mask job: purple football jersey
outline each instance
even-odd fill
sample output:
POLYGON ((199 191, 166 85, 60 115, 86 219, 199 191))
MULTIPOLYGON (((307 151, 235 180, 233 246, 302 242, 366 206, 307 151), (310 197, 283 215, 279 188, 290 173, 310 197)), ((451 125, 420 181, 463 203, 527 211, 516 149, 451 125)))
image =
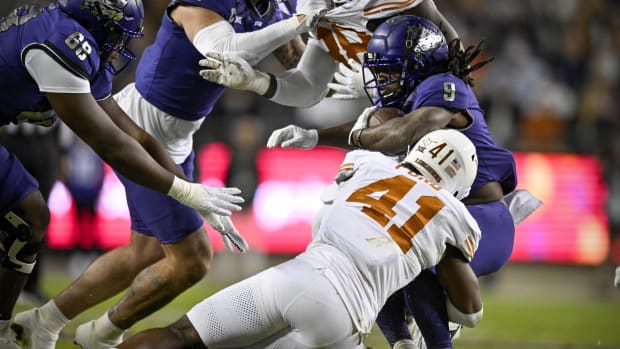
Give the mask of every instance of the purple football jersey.
POLYGON ((0 125, 25 121, 46 126, 51 125, 55 119, 55 114, 45 96, 39 89, 37 84, 25 67, 24 60, 29 50, 36 49, 43 50, 64 68, 75 75, 88 80, 91 86, 91 92, 96 99, 102 99, 111 94, 112 86, 112 75, 101 66, 97 44, 90 33, 58 8, 55 3, 46 7, 41 5, 28 5, 17 8, 10 14, 0 20, 0 92, 0 125))
POLYGON ((290 17, 290 12, 283 6, 279 6, 271 18, 261 18, 255 15, 247 6, 247 2, 239 0, 188 0, 178 1, 172 1, 163 17, 161 26, 158 32, 154 43, 146 48, 138 65, 136 76, 136 88, 147 101, 166 113, 190 121, 197 120, 209 114, 218 99, 224 91, 223 86, 206 81, 199 74, 200 68, 198 61, 203 58, 187 37, 182 27, 178 26, 169 16, 168 11, 181 3, 206 8, 218 14, 229 22, 238 33, 255 31, 275 22, 290 17))
POLYGON ((484 112, 479 105, 478 101, 471 87, 461 79, 451 74, 436 74, 422 81, 408 97, 402 108, 406 113, 424 106, 435 106, 454 111, 464 111, 472 120, 471 125, 461 131, 473 142, 476 147, 479 164, 477 176, 471 189, 471 193, 475 193, 485 183, 496 181, 500 183, 505 194, 514 190, 517 183, 515 162, 512 152, 497 145, 491 136, 484 118, 484 112))

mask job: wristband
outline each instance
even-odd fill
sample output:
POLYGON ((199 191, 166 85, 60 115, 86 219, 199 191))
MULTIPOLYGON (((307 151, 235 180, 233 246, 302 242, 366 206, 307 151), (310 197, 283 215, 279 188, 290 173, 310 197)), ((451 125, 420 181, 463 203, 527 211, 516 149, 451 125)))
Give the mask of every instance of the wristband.
POLYGON ((361 141, 362 132, 366 129, 364 128, 363 128, 359 130, 356 139, 357 145, 354 145, 355 147, 359 149, 363 149, 364 148, 361 141))

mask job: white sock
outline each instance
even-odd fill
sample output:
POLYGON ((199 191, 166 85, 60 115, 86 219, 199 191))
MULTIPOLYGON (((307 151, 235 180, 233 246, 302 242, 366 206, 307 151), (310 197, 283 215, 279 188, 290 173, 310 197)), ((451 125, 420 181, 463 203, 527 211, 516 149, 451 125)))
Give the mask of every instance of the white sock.
POLYGON ((35 308, 38 313, 38 321, 40 326, 44 329, 52 333, 58 334, 70 321, 60 310, 52 299, 45 304, 39 308, 35 308))
POLYGON ((417 348, 414 341, 409 339, 403 339, 398 341, 394 344, 393 349, 404 349, 417 348))
POLYGON ((113 323, 112 322, 109 317, 108 312, 107 312, 99 318, 95 320, 94 327, 94 331, 95 331, 94 335, 98 338, 103 338, 107 339, 108 338, 112 339, 120 337, 127 331, 120 328, 113 323))

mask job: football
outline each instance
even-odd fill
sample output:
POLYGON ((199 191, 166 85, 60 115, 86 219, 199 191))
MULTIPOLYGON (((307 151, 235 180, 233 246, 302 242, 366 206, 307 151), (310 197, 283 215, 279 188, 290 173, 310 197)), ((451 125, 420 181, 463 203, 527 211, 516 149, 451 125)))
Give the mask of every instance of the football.
POLYGON ((380 124, 391 119, 402 116, 403 112, 399 108, 389 107, 384 107, 382 108, 378 108, 374 113, 369 116, 368 120, 367 127, 372 127, 380 124))

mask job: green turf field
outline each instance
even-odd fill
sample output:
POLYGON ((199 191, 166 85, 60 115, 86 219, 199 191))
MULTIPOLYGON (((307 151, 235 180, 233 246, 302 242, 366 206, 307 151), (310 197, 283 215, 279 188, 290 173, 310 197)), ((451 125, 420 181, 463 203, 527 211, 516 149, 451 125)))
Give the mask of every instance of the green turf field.
MULTIPOLYGON (((617 296, 611 299, 569 299, 552 295, 542 295, 538 298, 532 297, 503 296, 492 291, 484 291, 484 318, 477 328, 464 330, 461 337, 454 344, 455 349, 578 349, 594 348, 601 349, 620 348, 620 301, 617 296)), ((189 290, 163 309, 134 326, 130 334, 141 329, 165 325, 175 320, 194 304, 223 285, 217 285, 208 278, 189 290)), ((76 326, 82 322, 99 316, 113 302, 110 301, 81 315, 66 328, 58 344, 57 349, 79 348, 72 343, 72 336, 76 326)), ((64 274, 51 275, 47 273, 44 282, 46 294, 55 294, 69 283, 70 279, 64 274)), ((368 339, 366 344, 374 349, 388 349, 387 344, 376 330, 368 339)), ((22 305, 18 305, 18 312, 27 308, 22 305)))

